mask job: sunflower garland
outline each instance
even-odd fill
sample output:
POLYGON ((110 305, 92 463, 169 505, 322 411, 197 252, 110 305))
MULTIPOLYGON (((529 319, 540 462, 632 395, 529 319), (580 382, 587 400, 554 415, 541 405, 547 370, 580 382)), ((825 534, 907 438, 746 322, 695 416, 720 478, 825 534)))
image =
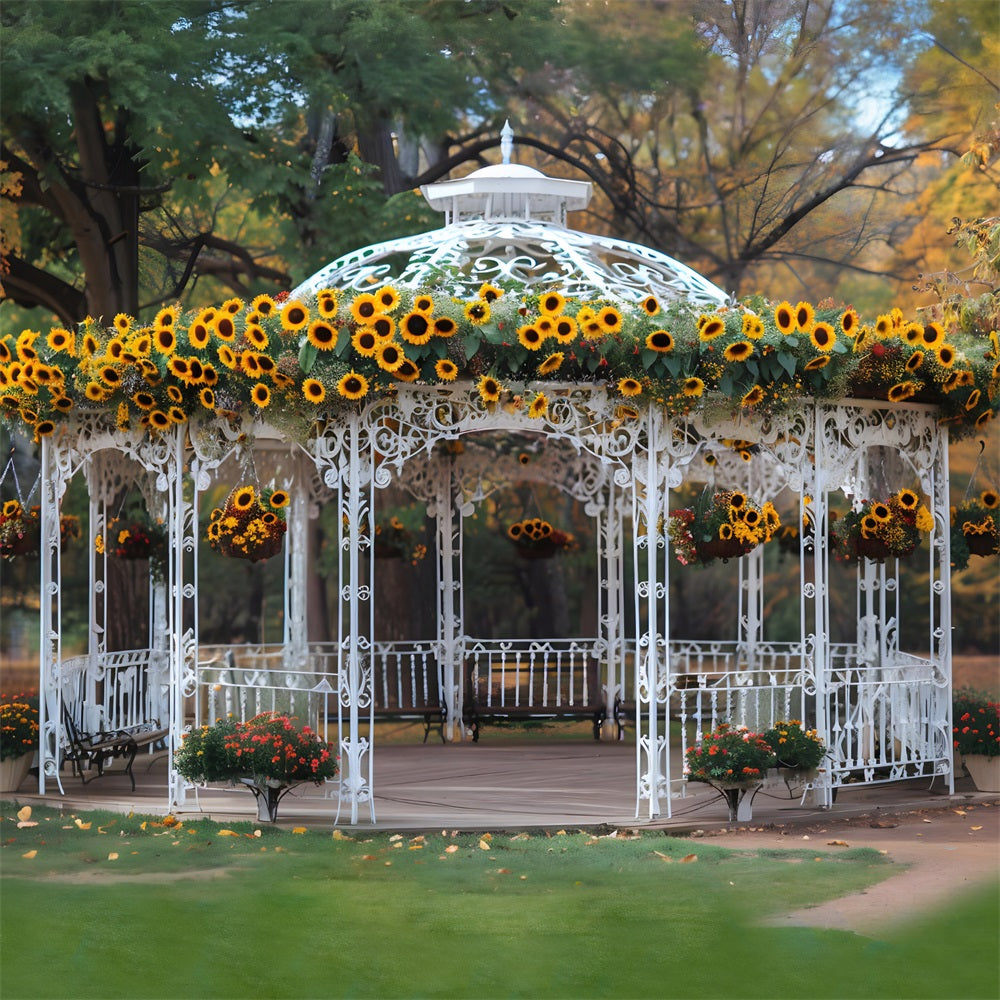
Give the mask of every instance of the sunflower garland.
POLYGON ((238 298, 184 315, 176 305, 160 309, 148 327, 121 313, 107 329, 89 317, 74 331, 60 327, 0 337, 0 421, 43 437, 78 407, 109 410, 118 425, 157 434, 191 418, 253 419, 258 414, 303 430, 316 412, 362 406, 406 382, 442 384, 469 378, 482 404, 497 403, 506 392, 521 394, 535 382, 599 383, 677 416, 704 407, 723 417, 749 411, 763 418, 793 406, 803 396, 819 399, 872 398, 896 405, 914 401, 934 403, 954 438, 980 431, 1000 409, 1000 353, 994 339, 951 330, 940 322, 921 323, 894 309, 865 324, 853 308, 784 301, 776 305, 759 296, 703 314, 680 301, 664 306, 649 295, 638 303, 578 300, 556 287, 537 292, 511 282, 504 288, 486 284, 474 300, 456 300, 438 285, 414 289, 385 285, 360 293, 323 289, 305 300, 258 295, 248 305, 238 298))

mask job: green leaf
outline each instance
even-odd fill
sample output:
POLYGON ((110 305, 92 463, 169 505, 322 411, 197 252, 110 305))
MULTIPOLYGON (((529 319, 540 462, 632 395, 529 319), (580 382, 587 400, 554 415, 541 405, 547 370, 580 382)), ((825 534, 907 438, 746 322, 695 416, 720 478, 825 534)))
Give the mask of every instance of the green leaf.
POLYGON ((477 353, 482 339, 477 332, 468 336, 463 339, 463 345, 467 359, 470 359, 477 353))
POLYGON ((785 351, 777 351, 777 359, 790 379, 794 377, 797 365, 795 356, 789 352, 785 351))
POLYGON ((298 360, 299 367, 304 374, 308 374, 312 369, 317 357, 318 352, 316 347, 307 340, 303 340, 299 353, 298 360))
POLYGON ((657 359, 660 355, 660 353, 649 349, 645 349, 640 350, 640 359, 644 369, 649 371, 657 359))
POLYGON ((335 352, 338 357, 343 357, 345 353, 350 346, 351 342, 351 333, 348 325, 343 325, 340 330, 335 348, 335 352))

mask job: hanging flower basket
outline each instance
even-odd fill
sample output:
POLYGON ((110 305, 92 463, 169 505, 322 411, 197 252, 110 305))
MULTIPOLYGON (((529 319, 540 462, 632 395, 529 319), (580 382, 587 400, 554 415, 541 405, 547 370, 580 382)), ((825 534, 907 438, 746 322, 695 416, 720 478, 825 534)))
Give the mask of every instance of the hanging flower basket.
POLYGON ((772 503, 768 501, 761 506, 741 492, 733 490, 713 493, 703 492, 692 507, 679 509, 671 513, 667 530, 676 558, 681 564, 699 563, 705 566, 718 558, 724 561, 747 554, 759 545, 772 539, 780 527, 780 519, 772 503))
POLYGON ((422 520, 424 515, 422 508, 418 511, 415 506, 380 518, 376 524, 373 551, 376 558, 385 559, 403 559, 415 566, 426 556, 427 547, 418 537, 423 529, 422 520), (412 526, 402 519, 413 522, 412 526), (418 517, 421 523, 417 524, 418 517))
POLYGON ((955 569, 962 570, 968 565, 969 557, 973 555, 984 557, 1000 554, 1000 492, 990 489, 983 491, 978 498, 951 509, 951 558, 955 569))
POLYGON ((506 536, 514 545, 519 556, 525 559, 541 559, 550 558, 561 552, 574 548, 576 543, 573 535, 555 528, 546 520, 539 518, 532 518, 512 523, 507 530, 506 536))
MULTIPOLYGON (((24 508, 18 500, 7 500, 0 510, 0 558, 11 560, 16 556, 33 555, 39 553, 41 542, 41 530, 40 507, 24 508)), ((70 515, 61 515, 60 520, 60 550, 65 551, 69 542, 79 538, 81 533, 79 519, 70 515)))
POLYGON ((922 536, 933 528, 933 518, 914 490, 904 489, 885 500, 866 500, 856 509, 839 518, 833 525, 831 532, 835 555, 844 562, 855 562, 862 558, 878 561, 909 556, 916 548, 922 536))
POLYGON ((290 499, 286 490, 266 490, 258 493, 253 485, 244 484, 234 488, 228 496, 223 507, 213 509, 205 537, 214 550, 227 557, 244 559, 253 562, 263 561, 275 555, 280 551, 287 528, 284 511, 290 499))

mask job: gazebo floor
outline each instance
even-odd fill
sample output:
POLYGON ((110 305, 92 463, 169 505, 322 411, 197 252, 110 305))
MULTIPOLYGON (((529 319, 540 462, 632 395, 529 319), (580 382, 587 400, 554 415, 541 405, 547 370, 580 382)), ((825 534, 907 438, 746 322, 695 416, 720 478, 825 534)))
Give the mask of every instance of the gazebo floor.
MULTIPOLYGON (((648 817, 649 802, 641 801, 637 818, 634 784, 635 748, 633 743, 545 743, 534 741, 383 746, 375 748, 375 828, 388 831, 560 829, 586 827, 669 829, 684 832, 728 825, 727 807, 713 788, 693 782, 672 804, 672 816, 648 817)), ((831 811, 805 805, 783 789, 761 789, 753 803, 753 823, 797 825, 855 813, 904 811, 968 799, 976 794, 970 779, 958 779, 955 797, 948 796, 945 782, 926 778, 872 786, 842 787, 831 811)), ((53 806, 68 811, 95 809, 159 815, 167 813, 166 756, 138 757, 133 768, 137 789, 132 793, 126 773, 115 769, 84 784, 67 769, 62 774, 63 796, 52 781, 43 797, 29 776, 14 797, 21 803, 53 806)), ((281 825, 335 826, 337 785, 306 785, 296 788, 282 800, 278 814, 281 825)), ((255 819, 253 796, 243 788, 198 789, 175 815, 183 820, 205 816, 226 822, 255 819)), ((359 804, 357 824, 350 824, 350 805, 343 805, 337 826, 344 828, 372 829, 368 802, 359 804)), ((680 760, 671 763, 680 774, 680 760)))

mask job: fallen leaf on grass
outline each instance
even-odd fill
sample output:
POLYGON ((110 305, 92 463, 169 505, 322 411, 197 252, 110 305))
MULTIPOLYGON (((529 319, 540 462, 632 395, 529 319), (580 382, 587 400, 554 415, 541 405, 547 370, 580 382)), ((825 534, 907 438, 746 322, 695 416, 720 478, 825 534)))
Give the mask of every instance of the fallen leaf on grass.
POLYGON ((239 837, 239 835, 237 832, 227 829, 220 829, 218 832, 218 836, 239 837))
POLYGON ((39 824, 35 821, 19 821, 17 824, 18 829, 35 827, 39 824))
POLYGON ((504 868, 500 868, 496 870, 498 874, 508 874, 512 873, 510 869, 504 868))
POLYGON ((408 849, 411 851, 415 851, 424 849, 424 844, 411 844, 408 849))
POLYGON ((113 861, 118 860, 119 856, 118 852, 110 852, 108 855, 108 860, 113 861))
POLYGON ((692 853, 685 856, 680 859, 681 863, 690 863, 695 862, 699 859, 697 855, 692 853))
POLYGON ((35 857, 38 850, 32 849, 21 856, 26 859, 31 859, 35 857))
POLYGON ((966 816, 966 812, 964 810, 958 809, 954 809, 953 812, 957 815, 961 817, 962 817, 966 816))
POLYGON ((976 825, 978 826, 972 826, 970 829, 973 831, 978 831, 982 829, 984 827, 976 825))
POLYGON ((293 835, 305 834, 307 831, 307 827, 298 826, 297 827, 293 827, 291 831, 293 835))
POLYGON ((479 840, 479 848, 484 851, 490 851, 491 847, 488 841, 484 838, 479 840))
POLYGON ((89 830, 93 824, 90 822, 85 823, 80 819, 78 817, 75 821, 75 826, 81 830, 89 830))
MULTIPOLYGON (((335 829, 332 835, 332 839, 340 841, 350 841, 354 839, 343 834, 339 829, 335 829)), ((401 839, 401 835, 395 835, 389 840, 401 839)))
POLYGON ((179 821, 171 814, 167 814, 162 821, 162 825, 168 827, 172 826, 179 825, 179 821))
POLYGON ((510 839, 513 843, 513 841, 525 841, 530 839, 529 834, 522 832, 511 837, 510 839))
POLYGON ((258 838, 262 837, 262 831, 259 829, 255 829, 252 835, 254 838, 258 838))
MULTIPOLYGON (((389 839, 390 842, 395 842, 403 839, 401 834, 393 834, 389 839)), ((335 836, 339 831, 334 830, 335 836)))
POLYGON ((848 847, 849 845, 848 843, 842 840, 833 840, 828 842, 828 846, 841 846, 848 847))
POLYGON ((372 861, 377 860, 376 855, 368 854, 362 855, 362 860, 368 861, 372 861))
POLYGON ((29 820, 32 814, 32 806, 23 806, 16 814, 18 821, 25 822, 29 820))
POLYGON ((387 861, 384 863, 386 867, 390 867, 392 866, 392 862, 391 861, 387 861))
POLYGON ((410 843, 415 844, 421 844, 425 843, 425 838, 423 835, 419 835, 412 838, 411 839, 410 843))
POLYGON ((922 821, 924 823, 928 823, 928 824, 932 823, 932 820, 925 818, 923 818, 922 821))
POLYGON ((459 846, 455 844, 451 844, 445 848, 445 854, 451 854, 456 852, 459 850, 459 846))
POLYGON ((664 861, 668 863, 672 863, 674 859, 670 856, 654 850, 653 853, 659 858, 664 861))

